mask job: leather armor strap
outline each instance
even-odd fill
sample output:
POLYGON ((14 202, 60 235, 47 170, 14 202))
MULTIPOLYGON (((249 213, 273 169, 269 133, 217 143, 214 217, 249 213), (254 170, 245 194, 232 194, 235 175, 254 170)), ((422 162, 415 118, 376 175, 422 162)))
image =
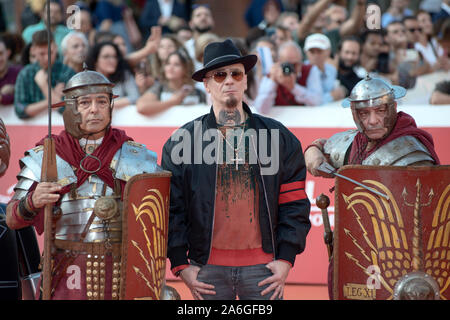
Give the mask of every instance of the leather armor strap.
POLYGON ((88 243, 68 241, 69 240, 61 240, 55 239, 55 247, 62 250, 71 251, 75 252, 79 254, 104 255, 111 253, 114 255, 121 255, 121 243, 112 243, 110 248, 105 247, 105 242, 88 243))
POLYGON ((88 232, 90 227, 96 216, 94 213, 95 212, 92 212, 87 223, 86 224, 85 228, 84 228, 79 241, 82 242, 83 242, 88 232))

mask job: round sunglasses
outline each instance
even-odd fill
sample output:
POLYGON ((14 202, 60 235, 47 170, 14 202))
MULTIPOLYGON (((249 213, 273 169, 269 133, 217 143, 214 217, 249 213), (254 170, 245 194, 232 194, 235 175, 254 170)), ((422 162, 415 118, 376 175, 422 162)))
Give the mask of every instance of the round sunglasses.
MULTIPOLYGON (((217 83, 221 83, 227 78, 228 74, 228 72, 224 71, 217 71, 212 75, 204 78, 210 78, 212 77, 217 83)), ((243 79, 244 73, 245 72, 239 71, 230 71, 229 73, 234 80, 236 81, 240 81, 243 79)))

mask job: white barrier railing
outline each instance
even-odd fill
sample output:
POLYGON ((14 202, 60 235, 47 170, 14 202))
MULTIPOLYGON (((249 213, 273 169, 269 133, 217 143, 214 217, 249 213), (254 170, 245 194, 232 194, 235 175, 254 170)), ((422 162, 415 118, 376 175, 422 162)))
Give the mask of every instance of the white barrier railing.
MULTIPOLYGON (((265 116, 271 117, 279 121, 288 127, 331 128, 349 128, 355 126, 350 109, 342 108, 337 103, 331 105, 316 107, 301 107, 297 106, 281 107, 276 107, 272 108, 271 112, 265 116)), ((194 106, 176 106, 160 114, 150 117, 139 114, 134 106, 129 106, 113 111, 113 125, 123 127, 179 127, 188 122, 210 111, 210 107, 206 105, 196 105, 194 106)), ((441 106, 431 105, 411 105, 399 104, 398 109, 412 115, 419 127, 450 127, 450 105, 441 106)), ((0 108, 0 116, 6 125, 47 125, 48 119, 46 113, 41 114, 31 119, 22 120, 17 117, 12 106, 8 106, 0 108)), ((52 124, 56 126, 63 126, 63 120, 61 114, 54 110, 52 113, 52 124)))

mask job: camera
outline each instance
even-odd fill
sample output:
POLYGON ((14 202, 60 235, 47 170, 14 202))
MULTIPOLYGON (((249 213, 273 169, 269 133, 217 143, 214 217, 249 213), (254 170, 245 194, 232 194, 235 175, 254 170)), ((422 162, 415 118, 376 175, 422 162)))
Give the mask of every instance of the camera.
POLYGON ((295 72, 295 70, 294 65, 288 62, 285 62, 281 64, 281 68, 282 68, 283 75, 287 76, 295 72))

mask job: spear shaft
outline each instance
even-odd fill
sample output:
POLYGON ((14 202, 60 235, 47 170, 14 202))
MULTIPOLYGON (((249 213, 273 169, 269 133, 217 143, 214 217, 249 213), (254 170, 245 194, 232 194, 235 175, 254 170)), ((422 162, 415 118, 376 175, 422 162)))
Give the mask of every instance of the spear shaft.
MULTIPOLYGON (((57 182, 57 175, 56 156, 54 140, 52 139, 51 128, 51 115, 52 111, 51 106, 51 96, 52 92, 51 81, 51 72, 52 68, 51 51, 50 10, 50 1, 46 0, 47 18, 48 51, 48 65, 47 69, 48 81, 48 136, 44 141, 43 158, 41 172, 41 182, 57 182)), ((43 299, 47 300, 51 299, 52 269, 52 253, 54 239, 53 220, 53 204, 47 204, 44 208, 44 252, 43 275, 43 299)))

